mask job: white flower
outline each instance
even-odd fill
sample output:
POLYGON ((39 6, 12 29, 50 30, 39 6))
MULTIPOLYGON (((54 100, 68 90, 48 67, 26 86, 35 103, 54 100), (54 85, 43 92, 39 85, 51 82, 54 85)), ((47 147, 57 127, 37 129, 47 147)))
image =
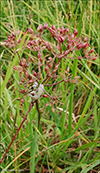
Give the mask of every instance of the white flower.
MULTIPOLYGON (((37 92, 33 90, 34 91, 31 91, 29 95, 35 100, 39 99, 44 91, 44 85, 40 84, 38 88, 37 89, 38 92, 37 92)), ((38 83, 36 81, 33 86, 33 87, 35 90, 38 85, 38 83)))
POLYGON ((36 82, 35 81, 32 87, 35 88, 38 86, 38 83, 36 82))

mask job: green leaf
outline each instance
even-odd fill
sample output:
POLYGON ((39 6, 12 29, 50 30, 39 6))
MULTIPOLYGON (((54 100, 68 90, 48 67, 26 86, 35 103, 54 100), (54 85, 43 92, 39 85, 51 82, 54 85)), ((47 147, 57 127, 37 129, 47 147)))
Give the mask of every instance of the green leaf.
POLYGON ((96 144, 99 139, 100 141, 100 138, 94 141, 83 145, 74 150, 73 152, 83 150, 88 148, 96 144))

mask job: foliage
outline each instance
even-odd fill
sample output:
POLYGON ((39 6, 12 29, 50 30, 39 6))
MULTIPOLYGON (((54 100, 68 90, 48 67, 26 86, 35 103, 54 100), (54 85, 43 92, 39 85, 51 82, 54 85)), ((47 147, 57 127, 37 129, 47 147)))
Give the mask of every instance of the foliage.
POLYGON ((41 2, 39 1, 12 1, 12 0, 5 5, 4 1, 1 2, 1 49, 0 47, 1 55, 1 80, 0 94, 1 104, 1 154, 5 153, 1 167, 2 172, 12 171, 16 169, 19 173, 21 170, 33 172, 85 172, 90 171, 94 172, 100 170, 100 154, 99 150, 100 137, 99 133, 100 129, 100 62, 99 28, 99 1, 51 1, 53 0, 41 2), (36 102, 36 108, 34 105, 36 102))

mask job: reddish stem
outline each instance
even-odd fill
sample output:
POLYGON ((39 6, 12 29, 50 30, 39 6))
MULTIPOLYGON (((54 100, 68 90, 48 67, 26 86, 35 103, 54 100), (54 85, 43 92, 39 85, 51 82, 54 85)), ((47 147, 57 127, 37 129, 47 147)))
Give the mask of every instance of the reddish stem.
POLYGON ((3 156, 1 160, 0 161, 0 165, 2 163, 6 155, 10 148, 16 137, 23 124, 27 117, 33 106, 31 103, 29 109, 27 112, 23 120, 20 125, 13 138, 11 142, 3 156))
POLYGON ((44 86, 52 86, 57 85, 63 82, 65 80, 62 80, 58 82, 53 84, 44 84, 44 86))

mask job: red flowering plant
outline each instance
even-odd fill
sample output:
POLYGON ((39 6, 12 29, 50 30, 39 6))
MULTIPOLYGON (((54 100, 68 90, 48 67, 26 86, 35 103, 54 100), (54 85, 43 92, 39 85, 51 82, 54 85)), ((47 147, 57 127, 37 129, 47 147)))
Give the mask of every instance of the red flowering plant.
MULTIPOLYGON (((38 34, 35 34, 33 30, 30 28, 27 29, 29 37, 30 38, 26 46, 26 49, 30 50, 33 54, 34 52, 34 57, 29 57, 27 62, 26 57, 21 59, 19 55, 18 50, 15 52, 18 54, 19 58, 19 64, 16 68, 16 66, 12 67, 19 72, 20 78, 19 86, 20 85, 24 86, 25 89, 22 89, 20 92, 24 94, 30 92, 30 93, 33 98, 37 97, 34 95, 37 93, 31 92, 29 91, 29 87, 27 87, 28 89, 27 91, 26 86, 33 84, 34 87, 35 83, 38 90, 41 83, 41 87, 47 86, 56 85, 64 81, 68 82, 72 80, 66 79, 64 74, 65 73, 61 74, 60 67, 60 63, 62 59, 63 58, 68 59, 66 58, 75 59, 79 59, 86 58, 90 60, 94 60, 96 59, 98 55, 94 56, 93 57, 94 48, 90 50, 89 44, 88 42, 88 38, 83 38, 83 36, 78 36, 78 31, 76 30, 72 33, 69 32, 69 28, 65 28, 61 27, 61 30, 58 26, 57 30, 53 24, 51 27, 48 27, 47 23, 45 23, 44 26, 42 24, 37 27, 38 34), (53 44, 43 39, 42 36, 46 29, 47 30, 48 30, 53 38, 57 41, 53 44), (51 78, 55 80, 55 79, 59 78, 59 75, 62 76, 62 80, 59 82, 51 84, 52 83, 48 84, 51 78), (30 73, 28 69, 31 64, 35 64, 33 69, 32 67, 30 73), (81 51, 82 56, 78 56, 77 57, 76 50, 80 52, 81 51)), ((12 33, 5 42, 7 47, 14 48, 16 47, 16 42, 15 35, 16 34, 12 33)), ((19 44, 21 40, 21 38, 17 39, 17 44, 19 44)), ((43 88, 43 92, 47 92, 44 90, 43 88)))
MULTIPOLYGON (((63 26, 60 28, 56 28, 53 24, 50 28, 46 23, 43 25, 39 25, 37 29, 37 33, 33 33, 35 32, 30 28, 26 28, 28 29, 26 31, 29 38, 29 40, 27 44, 25 40, 26 47, 25 49, 31 51, 33 56, 26 58, 24 57, 20 58, 19 51, 19 49, 16 50, 16 54, 17 53, 19 58, 19 62, 18 66, 13 66, 13 69, 18 71, 20 80, 18 82, 20 90, 19 93, 24 95, 23 99, 21 99, 21 103, 25 102, 24 101, 24 98, 26 95, 31 96, 32 100, 29 109, 22 122, 11 142, 1 161, 2 162, 12 144, 16 137, 18 133, 34 104, 35 102, 38 113, 38 125, 39 127, 40 117, 40 113, 38 104, 38 100, 41 96, 46 97, 50 97, 51 100, 55 102, 58 98, 58 96, 51 96, 45 89, 45 87, 55 86, 58 85, 63 82, 69 82, 74 83, 78 80, 78 75, 73 78, 69 71, 68 66, 67 69, 67 78, 64 72, 62 73, 61 67, 61 63, 62 59, 66 59, 68 58, 73 60, 76 59, 81 59, 86 58, 90 60, 94 60, 96 59, 98 55, 94 55, 94 48, 90 50, 90 46, 88 42, 88 38, 83 36, 79 35, 77 30, 75 28, 72 34, 69 30, 69 28, 64 28, 63 26), (54 44, 51 43, 43 38, 43 36, 46 32, 51 35, 54 41, 54 44), (78 53, 75 52, 80 52, 78 53)), ((14 50, 21 41, 21 40, 20 36, 16 42, 16 36, 14 32, 12 32, 10 36, 7 37, 7 40, 5 40, 5 45, 13 50, 14 50)), ((20 35, 20 31, 18 34, 20 35)))

